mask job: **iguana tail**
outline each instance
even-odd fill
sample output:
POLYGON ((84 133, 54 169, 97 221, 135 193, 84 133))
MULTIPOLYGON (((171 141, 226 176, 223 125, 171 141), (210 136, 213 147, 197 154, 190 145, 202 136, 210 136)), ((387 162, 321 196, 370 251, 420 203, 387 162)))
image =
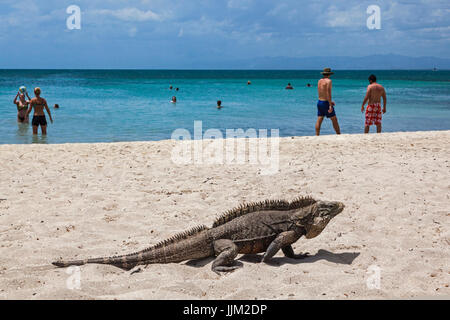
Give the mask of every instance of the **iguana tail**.
POLYGON ((185 232, 178 234, 167 240, 163 241, 156 245, 147 249, 131 254, 118 256, 80 260, 64 261, 62 260, 51 263, 58 267, 80 266, 87 264, 106 264, 115 266, 127 270, 131 269, 138 265, 158 263, 174 263, 189 260, 203 258, 214 255, 213 247, 209 240, 208 231, 209 229, 205 226, 199 226, 185 232))
POLYGON ((65 261, 59 260, 61 261, 52 262, 52 264, 58 267, 80 266, 87 264, 106 264, 113 265, 126 270, 132 269, 134 266, 138 265, 138 261, 132 261, 136 259, 131 259, 125 255, 124 256, 108 257, 102 258, 98 258, 79 260, 65 261))

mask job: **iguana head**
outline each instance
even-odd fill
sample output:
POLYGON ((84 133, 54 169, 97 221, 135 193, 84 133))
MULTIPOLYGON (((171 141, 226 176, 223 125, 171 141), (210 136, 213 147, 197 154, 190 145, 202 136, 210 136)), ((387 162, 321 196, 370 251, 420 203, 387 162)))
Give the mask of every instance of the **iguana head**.
POLYGON ((307 234, 304 236, 308 239, 314 238, 320 234, 327 225, 331 219, 343 211, 344 207, 345 207, 343 203, 339 202, 318 201, 311 208, 312 211, 309 217, 308 222, 305 226, 307 234))

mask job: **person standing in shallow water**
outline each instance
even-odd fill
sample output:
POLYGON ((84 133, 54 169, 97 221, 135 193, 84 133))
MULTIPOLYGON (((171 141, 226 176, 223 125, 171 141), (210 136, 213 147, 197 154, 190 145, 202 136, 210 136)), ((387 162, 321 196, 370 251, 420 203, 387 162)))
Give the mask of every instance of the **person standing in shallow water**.
POLYGON ((20 123, 27 123, 29 122, 27 110, 31 99, 30 98, 27 92, 23 93, 19 91, 16 96, 13 102, 17 107, 18 114, 17 115, 17 121, 20 123), (25 95, 25 93, 28 98, 28 100, 26 100, 25 95), (19 101, 16 99, 19 98, 19 101))
POLYGON ((372 74, 368 79, 370 84, 367 89, 367 92, 362 104, 361 111, 364 113, 365 105, 368 101, 365 117, 365 126, 364 133, 369 133, 370 127, 372 125, 376 125, 377 129, 377 133, 381 133, 382 129, 382 114, 386 114, 386 106, 387 102, 386 97, 386 93, 384 87, 376 82, 377 81, 376 76, 372 74), (381 98, 383 98, 383 109, 381 109, 381 98))
POLYGON ((324 77, 318 81, 318 92, 319 100, 317 105, 318 113, 318 117, 315 128, 317 137, 319 136, 321 127, 324 117, 330 118, 331 121, 336 132, 336 134, 340 134, 340 129, 334 108, 335 104, 332 100, 332 81, 329 77, 334 74, 330 68, 325 68, 321 73, 324 77))
POLYGON ((41 126, 41 130, 43 135, 47 135, 47 123, 44 111, 44 107, 47 112, 49 116, 51 123, 53 123, 53 121, 50 110, 45 99, 40 97, 41 89, 37 87, 34 91, 35 95, 35 98, 31 99, 29 108, 27 112, 27 117, 34 107, 34 113, 32 121, 33 133, 35 136, 38 132, 38 127, 41 126))

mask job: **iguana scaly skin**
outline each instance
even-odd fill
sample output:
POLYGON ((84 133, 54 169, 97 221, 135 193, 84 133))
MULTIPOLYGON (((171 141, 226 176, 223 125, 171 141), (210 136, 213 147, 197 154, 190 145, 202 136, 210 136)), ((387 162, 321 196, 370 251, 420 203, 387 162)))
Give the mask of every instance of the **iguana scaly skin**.
POLYGON ((239 254, 253 254, 265 252, 262 261, 266 262, 271 258, 281 249, 286 256, 292 258, 301 258, 306 255, 295 255, 291 245, 301 237, 312 238, 320 234, 332 218, 344 210, 344 205, 339 202, 317 201, 312 198, 306 197, 297 199, 291 202, 270 200, 262 202, 246 204, 225 213, 214 222, 213 227, 199 226, 177 235, 154 246, 132 254, 110 257, 70 261, 61 261, 53 262, 54 266, 63 267, 92 263, 113 265, 123 269, 128 270, 138 265, 143 265, 159 263, 175 263, 183 261, 217 256, 212 265, 213 272, 225 272, 234 270, 239 267, 233 265, 235 257, 239 254))

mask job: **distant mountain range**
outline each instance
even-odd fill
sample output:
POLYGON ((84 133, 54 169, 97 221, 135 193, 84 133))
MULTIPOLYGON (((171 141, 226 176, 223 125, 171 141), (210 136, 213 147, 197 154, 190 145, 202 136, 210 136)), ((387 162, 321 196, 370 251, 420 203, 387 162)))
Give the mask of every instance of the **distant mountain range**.
POLYGON ((216 62, 206 62, 204 61, 196 63, 197 66, 201 65, 207 68, 217 68, 218 63, 221 69, 274 69, 281 70, 285 69, 314 70, 330 67, 333 69, 361 70, 368 69, 381 70, 404 69, 425 69, 432 70, 435 68, 439 70, 445 69, 450 70, 450 59, 431 57, 411 57, 399 55, 390 54, 386 55, 373 55, 361 57, 340 56, 322 57, 306 57, 302 58, 284 57, 264 57, 258 58, 216 62))

